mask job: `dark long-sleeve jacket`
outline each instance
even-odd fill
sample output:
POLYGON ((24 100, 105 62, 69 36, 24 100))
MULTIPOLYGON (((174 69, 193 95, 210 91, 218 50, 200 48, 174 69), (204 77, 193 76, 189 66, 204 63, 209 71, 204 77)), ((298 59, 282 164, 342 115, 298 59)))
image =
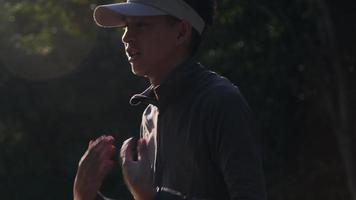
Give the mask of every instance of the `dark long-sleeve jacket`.
POLYGON ((227 199, 240 200, 265 200, 265 194, 262 168, 259 153, 256 147, 254 135, 254 121, 249 107, 237 87, 228 80, 206 69, 201 65, 190 60, 179 66, 156 88, 150 87, 140 94, 134 95, 131 100, 131 104, 145 103, 148 105, 143 114, 141 129, 141 137, 146 138, 150 151, 150 159, 154 173, 155 184, 160 191, 156 199, 206 199, 223 200, 227 199))

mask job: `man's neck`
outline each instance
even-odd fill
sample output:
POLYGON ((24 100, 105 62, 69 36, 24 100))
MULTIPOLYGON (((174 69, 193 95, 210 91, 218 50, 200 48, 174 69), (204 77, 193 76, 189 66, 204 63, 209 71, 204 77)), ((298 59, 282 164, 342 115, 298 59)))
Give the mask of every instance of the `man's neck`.
POLYGON ((177 59, 173 59, 167 64, 159 70, 158 70, 156 74, 148 75, 147 74, 147 78, 149 79, 151 85, 155 87, 161 84, 164 79, 177 67, 183 63, 188 59, 190 58, 190 55, 183 55, 185 56, 177 57, 177 59))

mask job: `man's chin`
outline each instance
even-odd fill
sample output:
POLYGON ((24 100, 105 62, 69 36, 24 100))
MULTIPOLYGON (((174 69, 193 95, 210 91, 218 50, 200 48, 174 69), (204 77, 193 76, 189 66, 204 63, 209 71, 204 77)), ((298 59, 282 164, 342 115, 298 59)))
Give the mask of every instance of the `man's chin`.
POLYGON ((135 67, 131 65, 131 70, 133 74, 137 76, 143 77, 147 74, 145 74, 144 70, 141 69, 141 70, 137 67, 135 67))

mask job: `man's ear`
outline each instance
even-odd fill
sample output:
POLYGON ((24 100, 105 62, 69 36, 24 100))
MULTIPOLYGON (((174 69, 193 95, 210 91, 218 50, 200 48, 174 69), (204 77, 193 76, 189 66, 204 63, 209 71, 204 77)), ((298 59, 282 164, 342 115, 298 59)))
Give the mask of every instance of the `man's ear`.
POLYGON ((178 29, 177 40, 178 44, 183 44, 189 42, 192 36, 192 26, 187 21, 183 20, 178 24, 178 29))

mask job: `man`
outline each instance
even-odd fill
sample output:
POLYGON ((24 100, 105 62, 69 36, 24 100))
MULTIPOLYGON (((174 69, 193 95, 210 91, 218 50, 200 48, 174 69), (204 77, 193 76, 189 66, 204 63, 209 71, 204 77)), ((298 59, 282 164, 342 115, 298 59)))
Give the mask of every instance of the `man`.
MULTIPOLYGON (((122 38, 133 74, 146 77, 150 82, 150 87, 140 94, 134 95, 130 102, 134 105, 141 103, 148 105, 142 116, 141 138, 137 143, 131 138, 125 141, 120 152, 122 171, 127 187, 136 200, 171 199, 209 199, 260 200, 265 199, 263 176, 260 160, 253 136, 254 128, 253 120, 248 106, 238 89, 228 80, 206 69, 194 60, 193 56, 207 27, 212 24, 214 5, 213 1, 199 0, 129 0, 125 3, 111 4, 97 7, 94 12, 94 19, 100 27, 124 27, 125 31, 122 38)), ((113 162, 111 158, 115 155, 114 138, 110 136, 103 136, 89 143, 88 149, 80 161, 74 187, 74 199, 92 200, 96 198, 96 194, 105 176, 112 167, 113 162)))

